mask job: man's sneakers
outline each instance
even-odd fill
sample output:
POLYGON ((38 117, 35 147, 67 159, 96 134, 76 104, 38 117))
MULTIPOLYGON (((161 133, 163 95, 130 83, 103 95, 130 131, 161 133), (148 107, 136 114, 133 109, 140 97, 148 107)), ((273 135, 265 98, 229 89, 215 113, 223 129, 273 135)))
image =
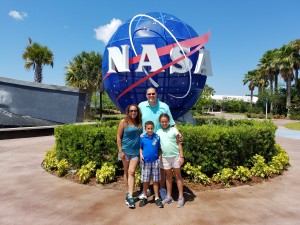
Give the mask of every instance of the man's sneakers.
MULTIPOLYGON (((155 199, 155 203, 158 208, 164 208, 164 206, 160 198, 156 198, 158 199, 155 199)), ((148 205, 148 199, 146 198, 142 198, 140 202, 139 201, 139 206, 142 207, 144 207, 147 203, 148 205)))
POLYGON ((139 207, 144 207, 148 202, 147 198, 142 198, 140 202, 139 203, 139 207))
POLYGON ((125 201, 126 205, 128 205, 129 208, 135 208, 135 201, 133 197, 129 197, 128 193, 126 193, 126 197, 125 201))
POLYGON ((155 199, 156 206, 159 208, 164 208, 164 206, 161 199, 160 198, 156 198, 158 199, 155 199))
MULTIPOLYGON (((142 191, 138 197, 141 201, 143 198, 146 198, 146 196, 144 196, 143 191, 142 191)), ((151 196, 151 192, 150 189, 147 189, 147 197, 151 196)))
POLYGON ((159 189, 161 199, 164 200, 166 198, 167 194, 166 189, 164 188, 160 188, 160 191, 159 189))

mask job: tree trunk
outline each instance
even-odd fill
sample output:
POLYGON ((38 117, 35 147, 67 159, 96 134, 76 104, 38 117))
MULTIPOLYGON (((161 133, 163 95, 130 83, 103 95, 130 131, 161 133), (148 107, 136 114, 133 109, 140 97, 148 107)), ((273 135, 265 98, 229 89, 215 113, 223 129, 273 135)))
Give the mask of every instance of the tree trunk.
POLYGON ((298 81, 299 83, 298 77, 298 73, 299 73, 298 69, 295 69, 295 86, 299 91, 298 86, 298 81))
POLYGON ((275 75, 274 84, 274 88, 276 94, 278 91, 278 74, 275 75))
POLYGON ((42 64, 36 64, 35 70, 35 74, 34 81, 38 83, 42 83, 42 64))
POLYGON ((88 91, 86 95, 85 102, 85 116, 87 119, 90 115, 90 111, 91 105, 92 96, 93 92, 92 91, 88 91))
POLYGON ((273 99, 272 101, 273 95, 273 79, 270 79, 270 93, 271 97, 270 106, 270 113, 274 112, 273 111, 273 99))
POLYGON ((290 119, 290 114, 291 98, 291 76, 288 76, 287 83, 286 82, 287 96, 286 104, 287 112, 287 119, 290 119))

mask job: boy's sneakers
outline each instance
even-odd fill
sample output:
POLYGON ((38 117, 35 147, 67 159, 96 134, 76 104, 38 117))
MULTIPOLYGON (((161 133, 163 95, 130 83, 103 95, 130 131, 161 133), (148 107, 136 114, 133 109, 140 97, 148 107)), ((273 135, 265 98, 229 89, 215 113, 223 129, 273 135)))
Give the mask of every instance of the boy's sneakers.
POLYGON ((157 198, 155 201, 157 207, 159 208, 163 208, 164 206, 160 198, 157 198))
POLYGON ((162 201, 163 205, 169 204, 175 201, 173 199, 172 197, 167 197, 162 201))
POLYGON ((140 202, 139 203, 140 208, 141 207, 145 206, 148 202, 147 198, 142 198, 140 202))
POLYGON ((147 197, 145 196, 144 197, 143 190, 138 197, 141 201, 143 198, 147 198, 148 197, 151 196, 151 192, 150 189, 147 189, 147 197))
POLYGON ((180 208, 184 205, 184 197, 180 197, 182 198, 179 198, 177 203, 177 207, 180 208))
POLYGON ((126 205, 128 205, 130 209, 131 208, 135 208, 135 201, 133 197, 128 197, 128 194, 126 194, 126 205))
POLYGON ((164 188, 162 188, 159 190, 161 199, 164 200, 166 198, 167 194, 166 189, 164 188))

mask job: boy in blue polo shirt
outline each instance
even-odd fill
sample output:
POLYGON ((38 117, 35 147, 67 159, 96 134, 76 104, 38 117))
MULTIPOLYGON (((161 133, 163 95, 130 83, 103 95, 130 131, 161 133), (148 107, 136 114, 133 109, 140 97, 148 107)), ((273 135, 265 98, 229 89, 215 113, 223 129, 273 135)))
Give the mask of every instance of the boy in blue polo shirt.
POLYGON ((150 181, 151 179, 153 182, 153 187, 155 198, 155 203, 159 208, 163 208, 164 206, 161 199, 159 197, 159 192, 160 170, 159 155, 160 143, 160 139, 158 135, 154 133, 154 123, 151 121, 147 121, 145 124, 145 128, 146 134, 141 137, 140 144, 140 156, 142 171, 141 181, 143 182, 143 191, 144 195, 141 200, 139 204, 140 208, 144 206, 148 203, 147 195, 147 191, 149 187, 150 181))

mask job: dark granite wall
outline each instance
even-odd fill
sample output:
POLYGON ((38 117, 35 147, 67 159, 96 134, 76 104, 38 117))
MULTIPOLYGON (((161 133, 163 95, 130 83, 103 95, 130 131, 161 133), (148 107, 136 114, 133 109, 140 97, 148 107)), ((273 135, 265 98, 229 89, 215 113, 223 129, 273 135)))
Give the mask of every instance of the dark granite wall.
POLYGON ((63 86, 49 85, 30 82, 23 81, 0 77, 0 108, 15 114, 37 118, 62 123, 70 123, 81 122, 83 121, 84 107, 85 93, 81 90, 77 88, 63 86))

